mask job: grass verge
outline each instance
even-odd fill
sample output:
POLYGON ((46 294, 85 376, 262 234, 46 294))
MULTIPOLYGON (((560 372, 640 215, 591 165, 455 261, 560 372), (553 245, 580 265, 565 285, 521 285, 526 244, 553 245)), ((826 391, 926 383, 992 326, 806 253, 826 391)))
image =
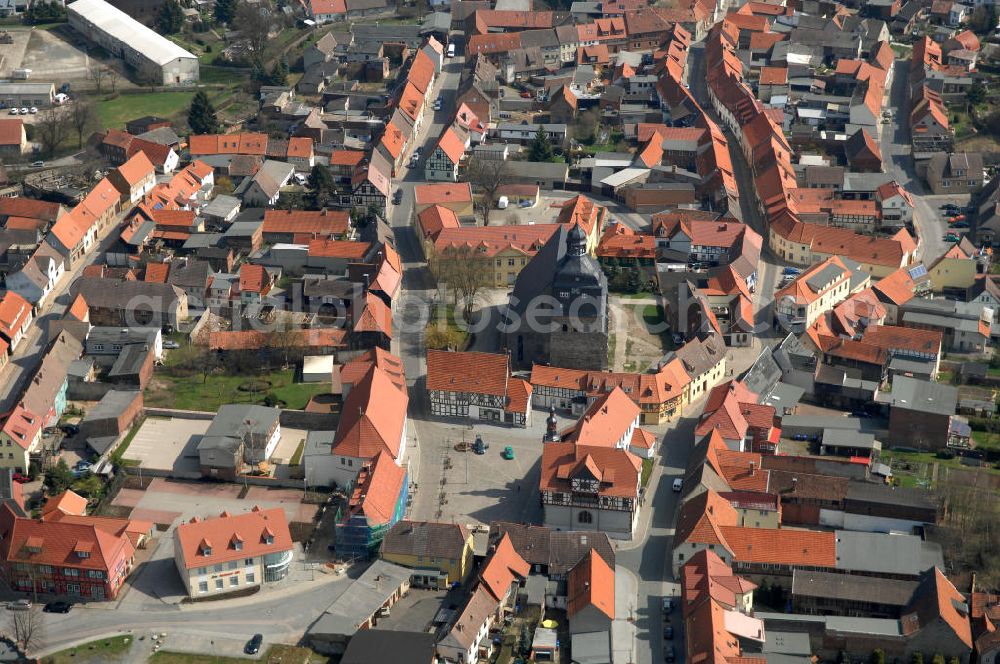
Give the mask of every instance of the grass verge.
POLYGON ((125 654, 131 645, 132 636, 123 635, 82 644, 53 654, 41 660, 43 664, 65 664, 85 662, 100 662, 117 661, 125 654))
POLYGON ((641 478, 641 487, 646 488, 654 468, 654 459, 642 459, 641 478))

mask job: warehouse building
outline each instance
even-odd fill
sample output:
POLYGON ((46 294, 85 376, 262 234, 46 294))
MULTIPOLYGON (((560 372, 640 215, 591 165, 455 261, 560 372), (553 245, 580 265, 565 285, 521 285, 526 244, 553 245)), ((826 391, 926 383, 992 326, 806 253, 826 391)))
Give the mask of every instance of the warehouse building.
POLYGON ((197 57, 129 16, 125 13, 103 0, 77 0, 67 6, 70 25, 84 36, 116 57, 121 59, 140 77, 161 80, 163 86, 189 85, 199 81, 199 65, 197 57))

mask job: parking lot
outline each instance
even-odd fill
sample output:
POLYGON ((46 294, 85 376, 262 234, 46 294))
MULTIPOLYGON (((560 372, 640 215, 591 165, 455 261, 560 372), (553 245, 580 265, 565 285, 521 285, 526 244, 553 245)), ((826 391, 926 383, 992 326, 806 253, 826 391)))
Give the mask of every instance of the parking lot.
POLYGON ((133 439, 124 456, 126 460, 139 463, 142 467, 157 470, 167 470, 179 477, 195 475, 199 473, 197 446, 210 424, 211 420, 201 420, 174 418, 147 417, 133 439))
MULTIPOLYGON (((4 64, 4 74, 15 68, 27 68, 32 70, 31 78, 54 82, 58 88, 64 81, 88 81, 91 60, 86 52, 68 36, 72 31, 66 26, 56 30, 32 30, 17 65, 4 64)), ((9 61, 14 62, 14 52, 9 61)), ((122 76, 121 81, 126 82, 122 76)))
MULTIPOLYGON (((197 446, 210 425, 210 420, 175 418, 147 417, 134 437, 123 458, 140 464, 142 468, 170 472, 173 477, 194 479, 200 475, 197 446)), ((270 459, 277 465, 276 476, 284 478, 288 476, 287 462, 291 460, 300 444, 304 443, 307 432, 299 429, 282 428, 281 437, 270 459)))

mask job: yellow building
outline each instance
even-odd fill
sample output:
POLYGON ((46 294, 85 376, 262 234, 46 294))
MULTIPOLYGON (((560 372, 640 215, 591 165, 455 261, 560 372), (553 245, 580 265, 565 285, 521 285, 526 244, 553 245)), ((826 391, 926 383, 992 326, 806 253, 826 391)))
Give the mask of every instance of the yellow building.
POLYGON ((929 275, 933 292, 939 293, 952 289, 960 289, 964 291, 972 286, 976 281, 978 261, 969 253, 968 249, 976 250, 974 247, 964 248, 962 242, 954 245, 934 263, 928 269, 929 275))
POLYGON ((463 263, 473 262, 478 264, 477 274, 490 275, 491 287, 502 288, 513 286, 520 271, 553 235, 558 228, 557 224, 534 225, 444 228, 425 249, 426 255, 433 256, 440 281, 447 281, 447 263, 454 260, 463 263))
POLYGON ((474 569, 472 532, 463 526, 456 524, 403 520, 394 525, 383 539, 381 547, 381 559, 419 571, 411 576, 411 581, 414 586, 445 588, 456 582, 461 583, 467 579, 474 569))
POLYGON ((818 318, 832 309, 853 294, 870 286, 870 278, 857 263, 838 257, 832 257, 814 265, 797 277, 792 283, 776 292, 774 298, 776 315, 787 317, 789 322, 809 327, 818 318))
POLYGON ((17 406, 7 417, 0 428, 0 468, 10 469, 27 474, 30 461, 30 453, 37 449, 41 440, 43 427, 42 417, 36 415, 22 406, 17 406))

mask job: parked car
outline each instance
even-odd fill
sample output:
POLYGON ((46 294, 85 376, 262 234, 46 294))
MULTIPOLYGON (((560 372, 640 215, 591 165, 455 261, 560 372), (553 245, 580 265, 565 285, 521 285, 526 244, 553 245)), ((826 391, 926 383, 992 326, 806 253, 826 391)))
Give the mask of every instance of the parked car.
POLYGON ((26 599, 19 599, 8 603, 7 605, 7 609, 16 611, 25 610, 29 610, 32 605, 30 601, 26 599))
POLYGON ((472 446, 473 450, 477 455, 481 455, 485 454, 488 448, 488 444, 484 442, 481 436, 477 435, 475 440, 472 446))
POLYGON ((68 613, 72 607, 71 603, 63 601, 56 601, 44 605, 43 610, 44 612, 53 613, 68 613))
POLYGON ((850 412, 850 417, 865 418, 869 417, 869 415, 866 411, 859 409, 855 409, 850 412))
POLYGON ((403 194, 402 189, 397 189, 394 194, 393 199, 393 204, 399 204, 402 202, 403 194))
POLYGON ((792 436, 792 440, 797 441, 807 441, 811 438, 808 434, 799 433, 792 436))
POLYGON ((664 650, 664 657, 666 662, 674 662, 676 657, 674 648, 672 645, 668 645, 664 650))
POLYGON ((683 480, 680 478, 674 478, 672 485, 672 490, 675 492, 681 492, 683 485, 683 480))
POLYGON ((41 168, 45 166, 45 162, 41 160, 37 160, 32 163, 32 167, 37 168, 41 168))
POLYGON ((662 600, 662 610, 664 614, 668 614, 672 613, 673 609, 673 598, 669 597, 663 597, 662 600))
POLYGON ((799 268, 789 267, 785 267, 782 272, 782 276, 797 276, 801 274, 801 270, 799 268))
POLYGON ((505 460, 512 460, 515 458, 515 454, 513 450, 512 446, 506 446, 503 451, 502 456, 505 460))
POLYGON ((21 473, 15 472, 12 476, 13 481, 20 483, 27 483, 31 481, 30 477, 21 473))
POLYGON ((665 640, 672 640, 674 635, 673 626, 671 625, 666 625, 663 630, 663 636, 665 640))
POLYGON ((64 424, 59 427, 62 432, 68 436, 73 436, 79 433, 79 426, 74 424, 64 424))
POLYGON ((259 653, 262 644, 263 638, 262 634, 253 634, 253 637, 249 640, 244 649, 244 653, 252 655, 259 653))
POLYGON ((18 115, 19 113, 19 109, 15 107, 11 107, 9 111, 10 116, 11 115, 18 115))
POLYGON ((30 114, 37 114, 38 112, 38 111, 37 107, 34 107, 34 106, 29 109, 30 114))
POLYGON ((960 240, 960 236, 958 234, 949 232, 945 235, 943 239, 948 242, 957 242, 960 240))
POLYGON ((684 342, 684 337, 678 333, 674 333, 672 336, 672 340, 675 346, 681 346, 684 342))
POLYGON ((27 107, 21 107, 20 112, 21 115, 28 115, 29 113, 29 108, 27 107))
POLYGON ((91 474, 92 464, 85 461, 81 461, 76 464, 72 470, 73 477, 79 478, 91 474))
POLYGON ((965 215, 963 214, 959 214, 955 216, 954 216, 949 219, 949 223, 952 224, 965 220, 965 215))
POLYGON ((529 99, 533 96, 527 91, 523 91, 519 94, 521 98, 529 99))

